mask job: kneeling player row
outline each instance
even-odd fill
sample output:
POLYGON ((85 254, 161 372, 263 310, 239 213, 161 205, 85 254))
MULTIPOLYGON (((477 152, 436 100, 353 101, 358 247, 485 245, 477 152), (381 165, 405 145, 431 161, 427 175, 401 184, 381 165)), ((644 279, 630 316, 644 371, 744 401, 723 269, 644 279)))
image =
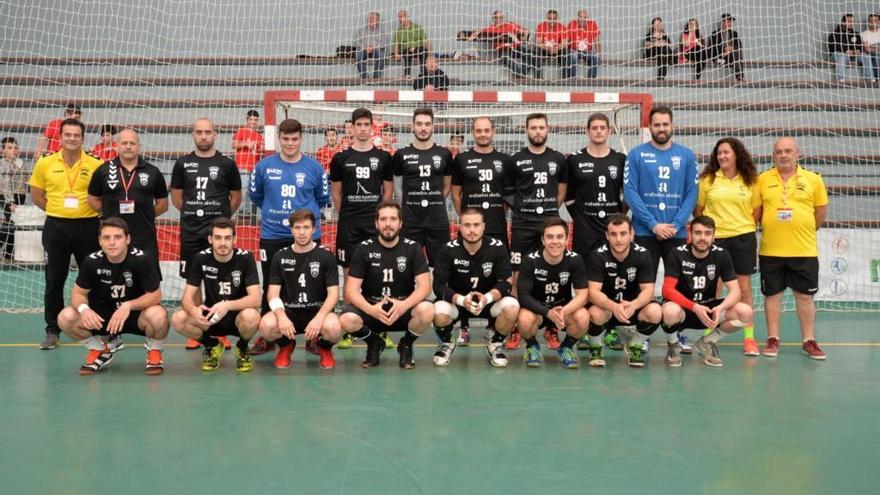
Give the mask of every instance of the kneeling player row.
MULTIPOLYGON (((685 326, 715 329, 695 346, 708 365, 721 366, 715 344, 724 334, 751 323, 752 310, 741 302, 729 254, 713 245, 714 224, 709 217, 698 217, 692 224, 693 243, 676 250, 668 259, 663 308, 653 300, 655 273, 648 252, 634 243, 630 218, 620 214, 609 218, 606 245, 591 253, 587 263, 577 254, 565 249, 569 226, 559 218, 547 218, 542 229, 542 248, 526 256, 514 284, 508 251, 500 240, 484 237, 485 224, 480 210, 466 210, 461 213, 460 238, 445 245, 439 254, 434 271, 433 290, 438 300, 429 302, 433 284, 424 253, 417 243, 401 237, 400 206, 386 201, 376 209, 375 226, 379 236, 366 240, 355 250, 344 287, 345 307, 339 317, 333 311, 339 297, 336 257, 312 242, 316 220, 310 210, 299 210, 289 217, 294 243, 275 254, 269 267, 267 295, 270 311, 259 316, 260 286, 255 260, 249 252, 235 248, 235 225, 228 219, 215 219, 211 225, 210 246, 194 258, 180 307, 171 320, 175 330, 204 344, 203 371, 217 370, 224 347, 216 337, 236 334, 236 369, 244 372, 254 369, 247 343, 258 331, 268 341, 279 344, 275 367, 289 368, 297 332, 305 335, 307 347, 319 355, 322 369, 336 366, 332 348, 344 331, 367 342, 364 367, 378 366, 385 344, 379 332, 404 332, 397 347, 400 368, 413 369, 413 342, 434 324, 440 341, 433 364, 448 366, 455 348, 451 330, 463 313, 488 320, 492 333, 487 349, 491 366, 507 366, 502 341, 516 327, 526 342, 525 362, 533 368, 544 361, 535 336, 540 327, 566 331, 558 353, 563 368, 580 367, 573 345, 589 333, 590 366, 604 366, 601 335, 607 328, 634 327, 627 345, 630 366, 644 366, 642 343, 663 322, 669 343, 667 366, 681 366, 676 332, 685 326), (725 299, 718 299, 720 278, 729 290, 725 299)), ((89 256, 80 270, 69 306, 58 317, 63 331, 90 349, 81 374, 96 374, 112 360, 122 332, 147 336, 147 374, 162 373, 161 343, 168 331, 168 318, 160 304, 159 276, 140 250, 130 249, 127 224, 116 217, 102 222, 99 238, 102 250, 89 256)))

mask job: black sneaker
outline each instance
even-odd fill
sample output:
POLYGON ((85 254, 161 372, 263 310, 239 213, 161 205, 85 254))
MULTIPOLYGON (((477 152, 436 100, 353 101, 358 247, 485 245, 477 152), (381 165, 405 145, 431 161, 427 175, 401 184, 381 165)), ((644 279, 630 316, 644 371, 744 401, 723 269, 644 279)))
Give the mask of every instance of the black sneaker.
POLYGON ((413 344, 402 344, 398 343, 397 348, 399 356, 399 364, 400 368, 405 369, 414 369, 415 365, 413 355, 413 344))
POLYGON ((60 337, 58 333, 52 332, 46 332, 45 337, 39 346, 39 350, 50 350, 56 348, 60 337))
POLYGON ((368 368, 379 366, 381 353, 385 350, 386 346, 384 339, 375 334, 374 337, 366 340, 367 346, 366 356, 361 367, 368 368))

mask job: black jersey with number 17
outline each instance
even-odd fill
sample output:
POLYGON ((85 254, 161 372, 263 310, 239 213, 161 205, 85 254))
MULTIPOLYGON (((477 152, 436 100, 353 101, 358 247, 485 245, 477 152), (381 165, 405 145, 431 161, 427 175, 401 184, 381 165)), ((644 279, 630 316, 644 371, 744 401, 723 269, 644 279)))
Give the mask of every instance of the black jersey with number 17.
POLYGON ((410 226, 418 225, 440 229, 448 226, 448 218, 443 190, 445 177, 451 175, 452 156, 448 149, 435 144, 425 151, 417 149, 411 145, 398 150, 393 157, 393 165, 394 175, 402 177, 403 200, 402 205, 404 224, 410 226))
POLYGON ((626 158, 622 153, 612 150, 604 157, 598 158, 591 156, 586 147, 567 157, 568 179, 567 200, 574 200, 568 207, 574 221, 575 229, 585 229, 601 236, 606 228, 607 217, 615 213, 623 212, 623 174, 626 158))
POLYGON ((681 246, 670 252, 664 260, 665 276, 677 279, 676 290, 690 300, 696 302, 706 301, 716 298, 719 280, 726 283, 737 279, 732 259, 728 251, 713 245, 705 258, 699 258, 693 255, 690 243, 681 246))
POLYGON ((204 304, 209 307, 221 301, 231 301, 243 298, 247 295, 247 286, 260 285, 255 259, 249 251, 241 249, 235 249, 230 260, 222 263, 216 259, 211 247, 197 253, 194 257, 187 276, 187 285, 198 287, 204 282, 204 304))
POLYGON ((272 260, 268 276, 270 285, 281 285, 280 297, 287 309, 319 309, 327 299, 327 287, 338 286, 338 271, 336 257, 323 247, 317 245, 306 253, 297 253, 289 246, 282 249, 275 254, 272 260))
POLYGON ((566 159, 563 154, 550 148, 539 154, 532 153, 526 146, 511 157, 508 168, 504 173, 505 189, 505 195, 513 195, 512 209, 514 225, 522 223, 541 223, 545 217, 558 215, 558 184, 567 182, 567 174, 566 159))
POLYGON ((91 308, 100 314, 108 314, 116 310, 121 303, 136 299, 146 293, 159 289, 160 279, 153 260, 148 260, 143 251, 137 248, 130 248, 124 260, 119 263, 112 263, 105 255, 103 251, 98 251, 87 256, 80 267, 76 281, 76 285, 89 291, 87 298, 91 308))
POLYGON ((393 180, 391 157, 386 151, 374 147, 367 151, 358 151, 352 148, 345 149, 333 155, 330 165, 330 182, 341 182, 342 190, 342 196, 339 217, 339 224, 369 227, 373 225, 376 205, 381 201, 384 189, 384 182, 393 180))
POLYGON ((356 251, 351 263, 349 275, 363 280, 361 288, 362 294, 371 304, 375 304, 387 296, 396 299, 406 299, 415 289, 415 277, 429 271, 427 260, 422 247, 412 240, 402 238, 391 248, 384 247, 375 237, 362 242, 356 251))
POLYGON ((242 187, 240 174, 233 160, 217 152, 214 156, 207 158, 200 157, 193 153, 181 157, 174 164, 170 185, 171 189, 181 189, 183 193, 183 207, 181 211, 181 234, 189 238, 207 236, 211 221, 218 217, 231 217, 229 195, 230 191, 240 191, 242 187))
POLYGON ((452 184, 461 187, 461 210, 468 208, 476 208, 483 212, 486 227, 485 232, 507 236, 507 223, 503 206, 504 186, 504 169, 509 166, 510 156, 497 150, 487 153, 480 153, 472 149, 461 153, 455 158, 452 168, 452 184))
POLYGON ((640 284, 653 283, 656 276, 651 256, 646 249, 632 242, 628 255, 621 262, 615 258, 607 244, 592 252, 588 270, 589 282, 602 282, 602 292, 609 298, 615 301, 633 301, 641 291, 640 284))

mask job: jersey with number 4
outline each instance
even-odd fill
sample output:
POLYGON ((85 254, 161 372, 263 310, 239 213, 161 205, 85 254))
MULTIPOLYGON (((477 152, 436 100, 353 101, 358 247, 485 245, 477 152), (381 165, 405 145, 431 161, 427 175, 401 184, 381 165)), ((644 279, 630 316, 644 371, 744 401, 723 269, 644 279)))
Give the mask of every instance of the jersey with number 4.
POLYGON ((637 244, 632 243, 628 254, 625 259, 621 261, 616 258, 607 244, 592 252, 589 267, 589 282, 602 282, 602 291, 608 298, 618 302, 634 300, 641 292, 640 284, 653 283, 656 277, 651 257, 647 250, 637 244))
POLYGON ((153 260, 149 260, 140 249, 130 248, 124 260, 119 263, 111 263, 102 251, 98 251, 85 258, 80 268, 76 281, 76 285, 89 291, 87 297, 89 306, 98 313, 106 315, 116 310, 121 303, 136 299, 148 292, 152 292, 159 288, 160 280, 153 260))
POLYGON ((363 297, 372 304, 379 302, 386 296, 396 299, 404 299, 415 291, 415 277, 429 271, 427 260, 422 247, 415 242, 405 238, 399 238, 397 244, 390 248, 383 246, 376 237, 362 242, 356 251, 351 263, 349 275, 363 280, 361 289, 363 297))
POLYGON ((454 240, 444 245, 440 251, 435 262, 433 277, 434 291, 438 298, 450 301, 453 294, 444 289, 448 287, 454 293, 463 295, 473 292, 485 294, 495 287, 498 283, 511 277, 512 273, 509 253, 501 241, 488 237, 483 237, 482 245, 478 251, 471 255, 460 240, 454 240))
POLYGON ((297 253, 289 246, 278 251, 274 256, 271 263, 269 275, 269 285, 281 285, 280 297, 287 309, 319 309, 327 299, 327 287, 338 286, 338 273, 336 257, 323 247, 316 245, 310 251, 303 253, 297 253))
POLYGON ((713 245, 705 258, 694 257, 690 244, 681 246, 670 252, 664 261, 665 276, 677 279, 676 290, 689 300, 698 303, 716 298, 719 279, 723 282, 729 282, 737 279, 730 253, 719 246, 713 245))
POLYGON ((211 247, 201 251, 194 256, 187 278, 187 285, 198 287, 204 284, 203 296, 205 305, 210 307, 221 301, 230 301, 240 299, 247 295, 247 287, 260 284, 254 257, 249 251, 241 249, 235 249, 230 260, 222 263, 216 259, 211 247))

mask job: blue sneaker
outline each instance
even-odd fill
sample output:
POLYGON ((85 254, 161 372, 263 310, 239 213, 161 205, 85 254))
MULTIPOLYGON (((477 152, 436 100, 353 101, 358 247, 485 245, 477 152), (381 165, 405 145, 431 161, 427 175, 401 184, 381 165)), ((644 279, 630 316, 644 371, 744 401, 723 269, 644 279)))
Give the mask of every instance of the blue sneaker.
POLYGON ((562 347, 557 351, 559 358, 561 367, 565 369, 579 369, 579 359, 577 355, 571 348, 567 347, 562 347))
POLYGON ((680 347, 680 353, 682 354, 689 355, 693 353, 693 347, 689 343, 688 339, 682 332, 678 332, 678 340, 680 347))
POLYGON ((534 368, 541 367, 543 360, 543 356, 539 346, 531 346, 526 348, 526 351, 524 355, 524 359, 528 367, 534 368))

